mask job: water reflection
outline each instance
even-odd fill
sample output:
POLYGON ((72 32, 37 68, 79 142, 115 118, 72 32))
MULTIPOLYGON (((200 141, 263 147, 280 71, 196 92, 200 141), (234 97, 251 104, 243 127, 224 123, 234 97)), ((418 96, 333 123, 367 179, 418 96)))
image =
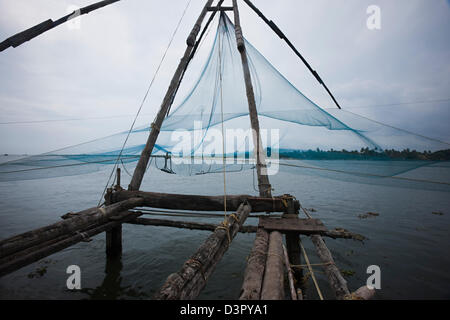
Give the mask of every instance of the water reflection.
POLYGON ((130 299, 142 299, 149 298, 148 294, 142 292, 140 287, 136 288, 132 286, 121 286, 122 278, 121 273, 123 268, 122 259, 120 258, 107 259, 105 270, 106 275, 101 285, 95 288, 84 288, 79 291, 88 296, 87 300, 107 300, 130 299))

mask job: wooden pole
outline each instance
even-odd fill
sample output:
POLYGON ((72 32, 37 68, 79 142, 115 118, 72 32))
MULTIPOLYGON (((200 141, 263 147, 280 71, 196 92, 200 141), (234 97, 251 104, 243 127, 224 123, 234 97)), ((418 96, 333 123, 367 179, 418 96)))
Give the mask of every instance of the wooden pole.
POLYGON ((261 300, 282 300, 285 298, 284 287, 284 268, 282 242, 282 234, 276 231, 272 231, 269 236, 269 245, 262 289, 261 296, 261 300))
POLYGON ((144 200, 140 198, 132 198, 127 200, 113 204, 104 208, 93 208, 82 211, 71 218, 55 223, 51 225, 30 231, 4 240, 0 241, 0 258, 2 258, 13 253, 66 234, 73 233, 88 227, 93 224, 100 223, 106 223, 112 217, 124 211, 143 205, 144 200))
MULTIPOLYGON (((312 241, 315 246, 317 253, 323 264, 323 268, 327 277, 329 284, 335 295, 336 299, 340 300, 344 299, 350 295, 350 292, 347 286, 347 282, 343 277, 336 265, 332 256, 325 243, 320 235, 311 235, 310 237, 312 241)), ((302 207, 303 211, 309 220, 311 217, 307 211, 303 208, 302 207)))
POLYGON ((115 3, 120 0, 104 0, 79 9, 79 12, 75 11, 55 21, 49 19, 37 25, 19 33, 12 36, 0 43, 0 52, 12 46, 14 48, 34 38, 47 31, 56 27, 65 22, 77 17, 81 15, 90 13, 90 12, 105 6, 115 3))
POLYGON ((154 121, 151 126, 151 131, 146 144, 142 152, 128 188, 130 190, 139 190, 144 175, 152 152, 160 131, 163 121, 172 102, 184 69, 189 62, 190 55, 195 44, 195 41, 200 30, 202 22, 207 12, 213 1, 214 0, 207 0, 205 5, 192 30, 187 40, 187 47, 183 56, 176 70, 162 103, 159 111, 154 121))
POLYGON ((259 123, 253 86, 252 84, 245 44, 241 27, 238 7, 237 4, 237 0, 233 0, 233 4, 235 25, 235 29, 237 45, 241 57, 245 83, 249 109, 249 113, 253 134, 253 142, 256 155, 256 167, 257 171, 259 192, 261 197, 271 197, 271 186, 266 172, 267 168, 265 161, 264 151, 261 140, 259 123))
MULTIPOLYGON (((113 259, 121 257, 122 253, 122 225, 118 225, 105 232, 106 242, 106 253, 107 259, 113 259)), ((108 188, 107 193, 105 196, 105 203, 107 206, 112 204, 112 189, 108 188)), ((118 185, 120 185, 120 168, 117 168, 117 175, 118 185)))
POLYGON ((323 267, 331 288, 336 296, 336 299, 341 300, 345 298, 350 293, 345 280, 337 267, 331 254, 320 235, 311 235, 310 237, 312 241, 315 246, 317 253, 323 264, 323 267))
POLYGON ((257 231, 252 250, 248 258, 246 270, 245 271, 243 284, 240 295, 240 300, 260 300, 265 268, 266 263, 269 239, 269 234, 262 228, 258 228, 257 231))
POLYGON ((195 299, 204 287, 216 266, 227 250, 233 239, 251 211, 251 206, 247 204, 241 204, 234 217, 228 216, 224 222, 223 226, 216 229, 199 248, 195 254, 188 260, 184 264, 180 271, 169 276, 159 291, 154 298, 158 300, 186 300, 195 299))
POLYGON ((102 232, 107 231, 129 220, 137 217, 140 213, 128 213, 123 215, 121 219, 105 223, 91 225, 88 229, 85 229, 75 233, 66 234, 57 239, 54 239, 47 242, 41 243, 35 246, 16 253, 0 260, 0 277, 15 271, 23 267, 64 249, 98 234, 102 232))

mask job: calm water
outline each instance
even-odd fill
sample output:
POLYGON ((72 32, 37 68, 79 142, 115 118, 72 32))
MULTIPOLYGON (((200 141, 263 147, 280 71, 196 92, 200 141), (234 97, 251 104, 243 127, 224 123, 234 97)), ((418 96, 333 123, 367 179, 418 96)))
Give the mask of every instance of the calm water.
MULTIPOLYGON (((380 299, 450 299, 450 192, 420 190, 335 180, 320 176, 301 174, 294 175, 284 172, 270 178, 276 195, 287 193, 294 194, 304 207, 317 209, 312 215, 322 220, 328 228, 342 227, 370 238, 362 242, 342 239, 326 240, 339 268, 355 272, 347 277, 350 290, 355 290, 366 283, 366 267, 377 264, 381 269, 381 288, 376 295, 380 299), (362 219, 358 216, 370 211, 380 213, 377 217, 362 219), (439 210, 443 215, 431 214, 439 210)), ((148 299, 157 291, 170 273, 176 272, 207 236, 210 232, 183 230, 159 227, 123 225, 123 243, 124 249, 122 261, 106 266, 105 251, 105 234, 100 234, 88 243, 81 243, 19 270, 0 279, 0 299, 148 299), (73 264, 79 265, 82 272, 82 292, 71 292, 66 289, 66 267, 73 264), (37 270, 46 270, 41 276, 37 270)), ((61 214, 96 206, 109 172, 104 171, 80 176, 0 183, 0 239, 4 238, 58 221, 61 214)), ((238 234, 201 295, 200 299, 234 299, 238 297, 248 255, 255 235, 238 234)), ((218 195, 223 193, 222 175, 217 174, 189 177, 169 175, 151 168, 141 190, 218 195)), ((228 194, 254 194, 252 171, 228 174, 228 194)), ((408 174, 419 177, 434 175, 450 182, 448 168, 423 168, 408 174)), ((301 237, 312 263, 319 262, 309 238, 301 237)), ((318 267, 316 274, 325 297, 332 297, 325 278, 318 267)), ((318 299, 311 281, 306 293, 309 299, 318 299)), ((128 183, 129 177, 123 174, 123 186, 128 183)), ((219 223, 220 219, 206 219, 212 223, 219 223)), ((247 223, 256 223, 256 219, 248 219, 247 223)), ((195 222, 203 219, 190 218, 195 222)))

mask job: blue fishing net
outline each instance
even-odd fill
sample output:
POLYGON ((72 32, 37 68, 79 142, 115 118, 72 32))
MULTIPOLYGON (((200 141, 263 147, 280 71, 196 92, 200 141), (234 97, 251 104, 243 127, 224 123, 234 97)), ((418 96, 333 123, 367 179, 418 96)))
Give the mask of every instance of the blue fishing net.
MULTIPOLYGON (((273 175, 282 170, 291 173, 311 174, 360 183, 375 183, 449 191, 449 164, 432 153, 441 150, 449 150, 449 144, 375 121, 345 110, 325 110, 314 103, 295 87, 256 49, 249 42, 245 41, 261 131, 261 140, 265 156, 273 175), (431 178, 407 174, 427 166, 440 173, 431 178)), ((170 173, 189 175, 237 171, 254 168, 254 147, 240 53, 237 49, 234 26, 226 14, 221 14, 210 52, 196 83, 185 82, 181 85, 193 87, 178 105, 174 106, 162 125, 149 165, 170 173)), ((124 149, 121 148, 129 131, 44 154, 0 164, 0 181, 46 178, 87 173, 116 165, 125 166, 132 172, 152 128, 148 125, 132 129, 124 149)))

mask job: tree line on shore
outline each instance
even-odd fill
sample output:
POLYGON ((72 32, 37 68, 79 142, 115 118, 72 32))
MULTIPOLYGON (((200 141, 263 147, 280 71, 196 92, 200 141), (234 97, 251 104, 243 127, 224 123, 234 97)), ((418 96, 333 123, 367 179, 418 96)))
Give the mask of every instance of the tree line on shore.
POLYGON ((363 148, 357 152, 357 150, 349 151, 344 149, 342 150, 321 150, 318 148, 315 150, 280 150, 279 155, 280 158, 295 159, 327 160, 349 160, 353 159, 358 160, 418 160, 441 161, 450 160, 450 149, 435 151, 436 152, 427 151, 419 152, 421 151, 407 149, 401 150, 393 150, 395 149, 381 151, 367 148, 363 148))

